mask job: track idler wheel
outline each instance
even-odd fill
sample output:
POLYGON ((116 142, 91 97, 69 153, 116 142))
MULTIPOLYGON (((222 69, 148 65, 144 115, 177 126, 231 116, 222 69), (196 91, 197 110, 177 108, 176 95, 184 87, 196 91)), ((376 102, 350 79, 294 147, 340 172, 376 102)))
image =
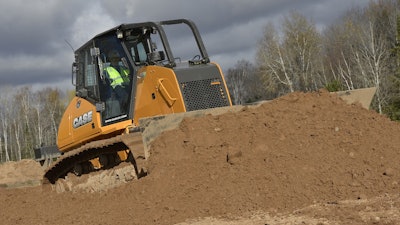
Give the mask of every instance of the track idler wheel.
POLYGON ((75 164, 73 168, 72 169, 72 173, 73 173, 77 176, 81 176, 82 174, 86 174, 93 170, 93 167, 91 163, 89 162, 82 162, 84 163, 79 163, 75 164))
POLYGON ((101 168, 110 168, 115 166, 119 164, 121 161, 118 155, 119 154, 113 153, 109 154, 103 154, 98 157, 98 158, 101 168))
POLYGON ((81 164, 80 163, 76 163, 78 164, 75 164, 72 170, 72 171, 75 175, 80 176, 83 174, 83 168, 81 164))

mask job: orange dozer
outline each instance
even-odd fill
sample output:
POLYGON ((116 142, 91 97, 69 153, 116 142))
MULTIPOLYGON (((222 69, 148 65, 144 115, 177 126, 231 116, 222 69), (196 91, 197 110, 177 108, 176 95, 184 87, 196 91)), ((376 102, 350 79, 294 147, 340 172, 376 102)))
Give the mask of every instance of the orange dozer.
MULTIPOLYGON (((51 183, 71 172, 78 175, 99 169, 111 167, 123 161, 133 162, 138 178, 146 173, 140 162, 146 159, 147 155, 146 146, 149 137, 144 137, 146 127, 140 119, 147 118, 155 121, 166 115, 184 113, 191 111, 199 112, 205 109, 233 106, 229 95, 222 71, 219 65, 210 61, 198 30, 193 22, 184 19, 166 21, 125 24, 115 27, 96 36, 81 47, 75 51, 75 61, 72 65, 72 80, 76 88, 76 95, 67 107, 60 123, 57 142, 58 149, 64 154, 45 171, 45 177, 51 183), (184 51, 173 51, 171 40, 175 41, 175 46, 180 47, 187 45, 195 46, 193 55, 185 59, 184 51), (193 35, 192 44, 181 38, 180 32, 183 28, 193 35)), ((162 127, 156 132, 161 132, 162 127)))

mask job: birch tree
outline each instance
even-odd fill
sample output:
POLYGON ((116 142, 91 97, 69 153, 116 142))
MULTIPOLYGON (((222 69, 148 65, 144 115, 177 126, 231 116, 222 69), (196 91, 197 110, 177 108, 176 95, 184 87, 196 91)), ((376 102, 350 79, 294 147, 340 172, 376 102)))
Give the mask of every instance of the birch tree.
POLYGON ((33 121, 35 121, 36 126, 33 126, 33 130, 35 135, 35 139, 34 139, 37 146, 43 145, 42 144, 43 134, 42 115, 43 101, 40 96, 39 94, 35 94, 34 97, 35 104, 32 109, 33 109, 34 113, 33 121))
POLYGON ((320 67, 321 45, 321 38, 316 28, 315 24, 304 16, 294 11, 290 16, 285 18, 283 25, 283 48, 286 49, 287 58, 291 67, 291 72, 293 73, 294 81, 294 87, 298 90, 307 91, 319 89, 322 85, 320 76, 322 71, 320 67))
POLYGON ((260 71, 264 76, 264 80, 266 87, 270 90, 274 89, 278 92, 282 94, 289 92, 315 90, 321 88, 324 84, 322 75, 323 71, 321 56, 321 38, 316 28, 314 23, 308 20, 302 15, 296 12, 292 12, 282 23, 282 37, 270 22, 266 25, 263 37, 259 43, 256 58, 257 63, 260 67, 260 71))
POLYGON ((33 99, 33 93, 32 88, 26 86, 20 88, 17 92, 14 98, 16 103, 14 107, 18 107, 18 111, 20 112, 20 118, 19 123, 21 130, 20 138, 17 139, 22 142, 23 156, 21 157, 33 157, 33 154, 31 150, 35 147, 33 138, 35 133, 31 131, 35 125, 33 122, 33 108, 32 106, 33 102, 32 97, 33 99))
POLYGON ((38 93, 40 97, 43 104, 42 114, 45 114, 48 120, 42 122, 42 129, 44 133, 47 138, 46 140, 41 140, 47 145, 52 145, 56 143, 55 141, 58 130, 58 124, 63 112, 64 108, 61 98, 61 94, 59 90, 55 89, 46 88, 38 93))
POLYGON ((365 23, 362 23, 360 40, 361 45, 359 50, 365 62, 363 63, 365 70, 370 71, 370 74, 366 73, 363 79, 366 86, 373 86, 377 87, 377 91, 376 96, 378 112, 382 114, 383 113, 383 109, 387 104, 389 96, 388 89, 388 82, 394 73, 393 68, 395 58, 392 55, 392 50, 395 44, 396 16, 397 11, 395 9, 396 3, 392 1, 378 1, 377 3, 371 2, 368 9, 365 13, 365 23))
POLYGON ((261 40, 258 45, 256 59, 259 70, 265 86, 268 91, 274 92, 278 92, 283 94, 289 92, 294 92, 293 82, 293 78, 292 74, 290 70, 289 64, 286 58, 284 58, 286 55, 281 47, 280 38, 277 31, 272 23, 268 23, 265 28, 264 34, 261 40))
POLYGON ((11 115, 10 110, 9 111, 11 104, 10 106, 9 93, 8 91, 1 95, 0 102, 0 115, 1 135, 3 150, 5 158, 4 157, 5 162, 10 161, 9 144, 10 122, 11 115))
POLYGON ((376 100, 376 107, 379 113, 383 113, 383 109, 388 102, 390 81, 394 73, 395 58, 392 56, 395 43, 396 5, 396 1, 371 1, 368 7, 364 9, 351 9, 337 25, 336 23, 329 33, 332 37, 325 45, 330 46, 331 51, 327 51, 331 62, 332 73, 339 76, 345 89, 349 90, 358 88, 373 87, 377 87, 376 100))

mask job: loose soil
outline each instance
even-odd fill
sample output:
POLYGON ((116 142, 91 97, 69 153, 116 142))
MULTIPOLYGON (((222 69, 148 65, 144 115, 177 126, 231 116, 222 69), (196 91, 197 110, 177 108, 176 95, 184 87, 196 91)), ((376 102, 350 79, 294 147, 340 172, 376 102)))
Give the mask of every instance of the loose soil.
POLYGON ((177 128, 162 133, 151 145, 147 176, 138 180, 133 176, 131 164, 122 164, 115 169, 77 177, 70 176, 54 185, 28 185, 25 180, 38 180, 37 175, 44 172, 33 162, 23 161, 14 163, 10 171, 10 164, 0 165, 0 216, 2 224, 163 224, 197 225, 212 224, 220 225, 234 224, 400 224, 400 162, 400 125, 374 112, 363 108, 357 104, 347 104, 335 95, 321 91, 313 93, 294 93, 254 107, 245 107, 236 112, 192 118, 184 118, 177 128), (39 173, 29 173, 25 171, 39 171, 39 173))

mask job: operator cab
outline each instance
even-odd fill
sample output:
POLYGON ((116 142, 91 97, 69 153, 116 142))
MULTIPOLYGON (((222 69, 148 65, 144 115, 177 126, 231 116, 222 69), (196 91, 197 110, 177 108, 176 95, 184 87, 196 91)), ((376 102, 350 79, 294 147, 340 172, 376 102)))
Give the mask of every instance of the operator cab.
MULTIPOLYGON (((170 68, 177 67, 176 59, 181 66, 181 57, 174 58, 172 51, 164 30, 164 25, 187 24, 194 35, 194 43, 187 44, 190 46, 197 46, 196 51, 193 58, 188 61, 186 66, 193 65, 206 64, 210 62, 199 33, 195 25, 190 21, 182 19, 176 20, 157 22, 151 22, 131 24, 123 24, 98 35, 84 45, 75 52, 75 61, 73 64, 73 76, 76 75, 76 95, 87 100, 96 106, 96 110, 101 113, 101 118, 102 126, 104 126, 133 118, 135 102, 136 81, 138 77, 136 73, 141 67, 149 65, 157 65, 170 68), (157 50, 157 45, 161 46, 161 50, 157 50)), ((175 35, 180 32, 173 31, 172 35, 175 35)), ((176 45, 182 45, 179 41, 176 45)))
MULTIPOLYGON (((86 99, 96 105, 96 111, 101 112, 102 122, 103 126, 132 118, 134 103, 133 99, 135 88, 136 72, 139 67, 150 63, 149 59, 154 60, 155 54, 150 54, 154 48, 152 48, 149 32, 142 28, 130 29, 129 35, 122 38, 119 36, 121 32, 117 29, 106 32, 97 36, 77 51, 74 67, 76 72, 76 92, 78 96, 86 99)), ((159 57, 160 61, 165 57, 159 57)))
POLYGON ((128 61, 128 57, 123 49, 121 42, 116 36, 111 33, 93 39, 77 51, 74 66, 76 73, 76 95, 85 99, 96 105, 96 110, 102 114, 102 126, 123 120, 126 120, 130 114, 129 109, 132 95, 132 91, 134 67, 128 61))

